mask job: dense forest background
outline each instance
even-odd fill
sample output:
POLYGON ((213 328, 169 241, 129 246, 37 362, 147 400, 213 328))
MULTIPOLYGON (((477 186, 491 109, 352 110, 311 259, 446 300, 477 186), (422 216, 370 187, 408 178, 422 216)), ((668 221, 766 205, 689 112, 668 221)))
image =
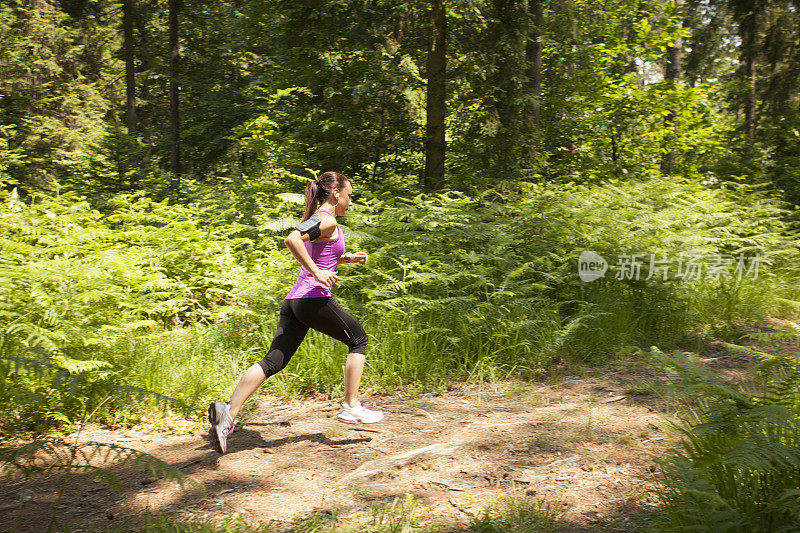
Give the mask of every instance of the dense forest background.
POLYGON ((9 191, 74 190, 95 203, 110 193, 142 191, 157 198, 188 199, 194 184, 225 187, 231 180, 264 181, 284 170, 308 177, 304 169, 335 169, 357 179, 362 188, 396 185, 472 190, 515 185, 521 181, 589 183, 649 174, 712 175, 718 179, 775 183, 794 204, 800 199, 797 187, 800 63, 797 1, 753 1, 483 1, 419 2, 383 1, 176 1, 31 0, 3 2, 2 16, 0 183, 9 191))
MULTIPOLYGON (((800 342, 797 207, 800 202, 800 2, 769 0, 438 0, 412 2, 397 0, 3 0, 0 4, 0 249, 0 428, 36 436, 77 427, 92 418, 126 424, 165 406, 186 414, 227 396, 244 368, 263 357, 272 339, 279 305, 295 278, 298 266, 282 245, 285 233, 300 219, 304 185, 322 171, 339 171, 353 179, 355 208, 341 221, 349 248, 370 252, 368 266, 342 265, 335 295, 362 321, 371 339, 365 383, 372 392, 434 390, 465 379, 531 378, 571 365, 599 365, 633 354, 687 378, 700 399, 687 423, 687 445, 664 464, 663 529, 730 523, 733 530, 758 530, 759 524, 797 526, 800 479, 800 366, 793 354, 744 346, 754 339, 777 347, 800 342), (759 386, 741 389, 702 370, 696 356, 714 342, 753 362, 759 386), (584 250, 600 254, 609 262, 606 276, 590 283, 578 278, 578 258, 584 250)), ((287 370, 271 378, 266 387, 274 394, 340 394, 343 346, 312 332, 287 370)), ((14 465, 20 456, 0 453, 0 463, 14 465)))

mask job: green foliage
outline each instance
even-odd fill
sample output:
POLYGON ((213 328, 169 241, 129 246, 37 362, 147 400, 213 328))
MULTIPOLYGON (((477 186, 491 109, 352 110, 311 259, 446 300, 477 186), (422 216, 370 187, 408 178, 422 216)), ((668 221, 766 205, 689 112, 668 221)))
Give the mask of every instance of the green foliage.
MULTIPOLYGON (((276 530, 269 524, 261 524, 254 526, 248 524, 240 518, 228 518, 221 520, 209 520, 202 522, 185 522, 176 520, 166 516, 155 516, 145 515, 145 523, 140 530, 141 533, 269 533, 276 530)), ((112 531, 124 531, 126 528, 119 528, 112 531)))
POLYGON ((42 346, 49 348, 104 346, 132 331, 161 324, 176 324, 213 318, 211 307, 230 302, 235 263, 231 249, 238 241, 217 239, 199 226, 197 213, 192 209, 154 202, 145 198, 118 197, 111 203, 116 208, 112 215, 104 217, 85 203, 66 196, 25 204, 13 195, 5 195, 0 214, 4 224, 0 242, 3 252, 2 264, 5 335, 4 346, 42 346))
MULTIPOLYGON (((106 217, 70 197, 44 198, 25 204, 14 194, 3 196, 0 212, 0 354, 5 361, 15 361, 2 382, 2 396, 11 402, 7 410, 41 430, 55 422, 74 421, 82 409, 90 409, 116 388, 114 382, 121 377, 115 347, 123 340, 166 327, 198 322, 209 322, 232 313, 233 287, 242 269, 231 252, 238 239, 216 238, 200 227, 194 210, 130 197, 116 197, 114 214, 106 217), (66 379, 70 393, 65 396, 56 385, 66 379), (37 395, 37 403, 25 401, 29 394, 37 395)), ((128 386, 141 387, 147 383, 133 382, 128 386)))
MULTIPOLYGON (((742 322, 757 322, 770 313, 784 309, 796 281, 796 236, 782 218, 786 213, 769 192, 745 185, 718 185, 695 179, 654 178, 595 186, 531 186, 516 195, 472 197, 455 192, 406 198, 364 195, 344 229, 349 247, 370 252, 368 267, 344 266, 335 293, 362 322, 370 337, 367 378, 385 387, 404 386, 441 387, 456 376, 489 379, 532 374, 547 369, 556 357, 601 362, 630 346, 673 343, 707 333, 735 338, 742 322), (711 265, 719 253, 730 257, 729 269, 716 277, 703 269, 697 277, 677 278, 677 262, 693 255, 711 265), (587 284, 577 277, 577 258, 583 250, 595 250, 611 264, 605 278, 587 284), (626 276, 626 267, 614 261, 620 254, 641 254, 639 279, 626 276), (761 253, 759 274, 736 272, 739 254, 750 256, 761 253), (651 255, 673 261, 666 282, 657 271, 649 280, 651 255)), ((316 391, 339 394, 343 347, 334 341, 312 332, 286 371, 269 380, 282 393, 316 391)))
POLYGON ((157 406, 170 407, 186 411, 188 407, 185 403, 150 390, 117 382, 117 373, 111 371, 109 362, 71 359, 58 352, 48 354, 43 350, 31 349, 39 355, 38 359, 0 356, 0 369, 3 373, 0 379, 0 398, 7 407, 3 418, 10 417, 24 421, 39 433, 55 427, 82 422, 83 414, 91 410, 96 410, 108 402, 108 407, 143 405, 152 402, 157 406))
MULTIPOLYGON (((782 273, 793 279, 794 240, 779 217, 784 213, 777 202, 749 187, 710 188, 696 180, 654 179, 601 186, 532 186, 519 197, 481 207, 483 201, 454 194, 385 201, 365 218, 362 226, 375 228, 363 243, 375 245, 372 268, 356 273, 341 284, 343 288, 357 285, 369 317, 384 317, 396 324, 419 317, 429 327, 464 327, 452 336, 462 341, 473 334, 503 347, 517 330, 521 338, 547 353, 554 345, 585 356, 612 352, 626 343, 685 329, 692 322, 705 325, 763 314, 780 294, 782 273), (711 295, 719 296, 719 283, 701 276, 698 280, 678 280, 673 266, 672 280, 647 279, 650 255, 678 258, 681 253, 710 257, 718 253, 736 256, 761 250, 762 269, 757 280, 730 276, 725 283, 735 286, 723 315, 711 295), (577 278, 576 260, 582 250, 593 250, 607 258, 611 266, 605 278, 588 285, 577 278), (639 280, 624 278, 614 256, 638 253, 644 258, 639 280), (602 335, 595 346, 588 344, 596 334, 602 335)), ((529 350, 511 343, 508 350, 520 361, 529 350)))
MULTIPOLYGON (((754 321, 793 302, 797 251, 793 230, 783 221, 784 209, 768 190, 707 180, 656 177, 601 185, 528 185, 514 193, 492 192, 475 196, 453 191, 405 198, 388 192, 378 196, 358 188, 358 206, 343 224, 349 249, 370 252, 368 266, 343 265, 335 294, 364 325, 371 339, 366 379, 381 387, 440 387, 457 378, 487 379, 530 375, 546 370, 555 358, 602 361, 631 346, 672 343, 702 332, 734 338, 742 321, 754 321), (674 264, 668 280, 657 274, 648 279, 650 255, 674 260, 692 255, 708 261, 722 253, 731 260, 726 276, 677 277, 674 264), (577 258, 586 249, 602 254, 611 265, 604 278, 587 284, 577 277, 577 258), (759 275, 734 272, 738 255, 761 253, 759 275), (616 257, 640 253, 639 279, 616 257)), ((283 234, 300 215, 297 195, 285 193, 286 183, 298 188, 304 178, 276 168, 258 180, 241 178, 239 191, 230 199, 239 209, 228 209, 209 186, 191 185, 191 194, 203 207, 180 207, 142 197, 114 196, 107 203, 115 209, 105 216, 67 195, 24 203, 11 194, 3 207, 2 262, 2 356, 35 359, 62 368, 60 361, 103 362, 82 370, 98 391, 77 387, 90 400, 80 405, 58 395, 51 397, 51 410, 64 420, 101 400, 114 380, 176 398, 191 407, 227 394, 242 370, 265 355, 274 335, 275 314, 296 273, 296 263, 282 247, 283 234)), ((273 390, 286 394, 318 392, 340 394, 344 346, 312 331, 287 369, 269 381, 273 390)), ((57 373, 42 381, 13 373, 4 390, 23 413, 21 390, 47 389, 57 373)), ((57 415, 49 414, 35 425, 50 426, 57 415)))
POLYGON ((119 370, 119 375, 125 382, 162 393, 195 408, 212 399, 224 398, 230 394, 232 386, 246 368, 256 360, 261 359, 268 348, 274 328, 273 317, 275 310, 261 320, 244 317, 231 317, 210 326, 198 324, 191 327, 171 330, 160 330, 144 335, 124 339, 116 343, 107 353, 114 353, 114 363, 119 370))
POLYGON ((84 144, 81 156, 66 165, 65 175, 59 181, 61 192, 71 192, 90 199, 93 206, 104 212, 111 210, 114 199, 119 194, 146 190, 150 196, 157 200, 169 197, 170 177, 168 173, 153 165, 142 164, 142 160, 146 160, 150 149, 123 131, 121 127, 112 128, 93 142, 84 144))
MULTIPOLYGON (((103 74, 87 67, 84 52, 97 52, 97 32, 90 32, 83 40, 67 15, 53 2, 48 0, 32 3, 14 0, 4 3, 0 10, 0 33, 4 36, 0 48, 0 159, 4 168, 0 170, 0 186, 24 184, 28 189, 51 186, 54 181, 53 171, 64 171, 65 164, 79 158, 84 145, 97 139, 105 131, 104 116, 111 104, 95 82, 103 74)), ((97 59, 113 62, 113 58, 103 58, 102 51, 97 59)))
POLYGON ((690 354, 665 355, 654 347, 650 352, 659 362, 682 378, 681 388, 692 400, 681 427, 682 449, 673 451, 661 461, 662 487, 656 491, 664 508, 655 516, 657 530, 662 531, 795 531, 800 525, 800 505, 797 488, 800 484, 800 388, 800 364, 795 359, 742 349, 750 354, 755 363, 752 382, 738 386, 718 377, 690 354))
MULTIPOLYGON (((267 533, 273 531, 290 531, 294 533, 402 533, 448 531, 447 526, 435 527, 429 523, 435 518, 429 510, 420 506, 420 502, 408 494, 403 497, 395 497, 388 501, 372 504, 363 512, 354 513, 346 519, 339 518, 338 513, 316 513, 311 517, 294 519, 288 527, 282 524, 263 523, 249 525, 239 518, 228 518, 224 520, 186 523, 177 521, 165 516, 159 517, 146 516, 146 523, 142 533, 180 533, 184 532, 211 533, 267 533)), ((458 508, 470 518, 468 531, 476 533, 543 533, 558 530, 561 513, 541 501, 519 496, 505 496, 476 514, 464 508, 458 508)))
MULTIPOLYGON (((744 176, 749 182, 769 181, 783 188, 788 199, 796 201, 798 113, 798 30, 793 2, 772 0, 756 13, 747 2, 605 2, 541 3, 542 19, 535 27, 530 2, 477 1, 448 4, 447 81, 447 183, 464 191, 502 184, 513 188, 519 180, 557 182, 631 178, 658 171, 663 153, 675 153, 675 174, 712 171, 725 180, 744 176), (662 82, 666 51, 680 39, 685 43, 681 77, 676 84, 662 82), (747 137, 742 113, 750 98, 747 57, 756 63, 754 139, 747 137), (543 48, 540 72, 535 76, 530 51, 534 36, 543 48), (538 126, 529 121, 532 104, 540 109, 538 126), (541 82, 541 95, 533 94, 533 77, 541 82)), ((181 7, 180 115, 181 151, 185 179, 217 185, 279 167, 297 173, 308 167, 340 170, 376 185, 401 179, 414 185, 424 157, 425 90, 430 7, 424 3, 385 1, 332 2, 325 8, 275 0, 202 2, 186 0, 181 7)), ((0 10, 0 29, 4 36, 0 65, 0 182, 24 192, 58 184, 89 195, 96 206, 115 193, 143 190, 156 199, 179 195, 167 170, 170 149, 168 27, 154 4, 137 4, 132 22, 137 123, 135 135, 124 130, 125 113, 122 11, 115 2, 12 2, 0 10)))
MULTIPOLYGON (((167 25, 154 3, 138 2, 133 24, 137 135, 124 131, 121 11, 117 2, 10 1, 0 7, 0 381, 3 422, 42 431, 79 422, 87 412, 124 416, 154 401, 183 409, 226 394, 243 368, 265 355, 274 331, 275 313, 298 268, 280 241, 300 212, 296 194, 316 169, 343 171, 355 179, 360 207, 345 224, 349 246, 370 252, 368 267, 344 266, 336 294, 364 324, 371 339, 366 379, 380 387, 442 386, 458 378, 487 379, 540 372, 560 357, 599 362, 630 346, 666 345, 708 334, 737 343, 744 324, 759 324, 769 314, 800 315, 797 234, 780 194, 797 204, 800 58, 796 2, 771 0, 755 10, 751 2, 542 2, 542 22, 535 29, 528 2, 475 1, 447 3, 447 182, 460 190, 424 196, 415 190, 422 160, 429 12, 427 3, 332 0, 321 11, 315 4, 269 0, 183 1, 180 19, 181 191, 166 169, 169 140, 167 25), (662 279, 649 260, 704 260, 706 269, 696 277, 662 279), (610 261, 606 277, 589 283, 577 279, 577 258, 589 249, 610 261), (683 84, 662 82, 665 51, 684 39, 683 84), (532 94, 531 40, 535 33, 542 46, 541 95, 532 94), (738 258, 759 256, 759 273, 735 270, 738 258), (676 154, 671 178, 658 176, 664 153, 676 154), (715 260, 730 276, 709 276, 708 262, 715 260), (621 256, 641 260, 638 280, 621 256), (535 102, 541 122, 534 127, 528 116, 535 102), (34 194, 50 186, 56 196, 34 194)), ((688 388, 713 395, 687 429, 688 452, 664 468, 684 481, 664 500, 679 521, 749 527, 756 516, 777 527, 797 518, 795 484, 796 367, 788 360, 731 346, 770 376, 754 390, 739 390, 687 361, 674 363, 697 382, 688 388)), ((341 392, 342 346, 313 332, 287 370, 269 381, 282 393, 341 392)), ((795 330, 757 338, 795 342, 795 330)), ((505 518, 486 514, 486 524, 505 518)))

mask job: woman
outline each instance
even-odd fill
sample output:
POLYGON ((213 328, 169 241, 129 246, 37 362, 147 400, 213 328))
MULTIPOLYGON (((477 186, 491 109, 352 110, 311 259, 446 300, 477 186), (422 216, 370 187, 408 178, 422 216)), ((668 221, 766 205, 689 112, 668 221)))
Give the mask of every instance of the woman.
POLYGON ((325 172, 305 187, 305 211, 302 223, 283 241, 301 265, 300 275, 282 304, 278 326, 268 353, 263 359, 246 370, 234 391, 229 403, 214 402, 209 406, 210 438, 218 452, 225 453, 227 449, 227 436, 234 430, 234 421, 243 404, 267 378, 283 369, 297 350, 310 327, 345 343, 349 348, 344 373, 344 398, 338 418, 341 422, 356 423, 374 423, 383 419, 383 412, 368 409, 358 401, 358 390, 364 367, 367 342, 366 333, 358 321, 331 297, 331 288, 337 280, 336 267, 343 262, 365 264, 368 257, 365 252, 343 254, 345 246, 343 233, 335 218, 344 215, 351 206, 352 185, 346 176, 333 172, 325 172))

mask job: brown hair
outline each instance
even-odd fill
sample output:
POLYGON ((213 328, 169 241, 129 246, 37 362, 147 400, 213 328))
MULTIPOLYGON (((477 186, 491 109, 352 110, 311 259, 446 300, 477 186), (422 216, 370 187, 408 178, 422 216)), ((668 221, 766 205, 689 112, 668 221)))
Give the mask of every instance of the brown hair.
POLYGON ((317 210, 319 203, 325 201, 334 189, 342 189, 350 180, 345 175, 335 172, 324 172, 315 180, 309 182, 306 187, 304 192, 305 198, 305 210, 302 221, 307 220, 317 210))

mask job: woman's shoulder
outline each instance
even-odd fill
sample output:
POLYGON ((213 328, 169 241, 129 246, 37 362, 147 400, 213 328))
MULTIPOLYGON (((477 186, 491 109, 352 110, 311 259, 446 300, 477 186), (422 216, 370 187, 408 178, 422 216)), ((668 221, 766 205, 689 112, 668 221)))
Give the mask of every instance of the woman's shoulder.
POLYGON ((318 211, 314 213, 320 220, 320 227, 334 227, 338 225, 336 217, 326 211, 318 211))
POLYGON ((320 223, 319 228, 322 236, 331 239, 335 236, 338 228, 338 224, 335 217, 330 214, 326 212, 318 212, 314 213, 320 218, 320 223))

